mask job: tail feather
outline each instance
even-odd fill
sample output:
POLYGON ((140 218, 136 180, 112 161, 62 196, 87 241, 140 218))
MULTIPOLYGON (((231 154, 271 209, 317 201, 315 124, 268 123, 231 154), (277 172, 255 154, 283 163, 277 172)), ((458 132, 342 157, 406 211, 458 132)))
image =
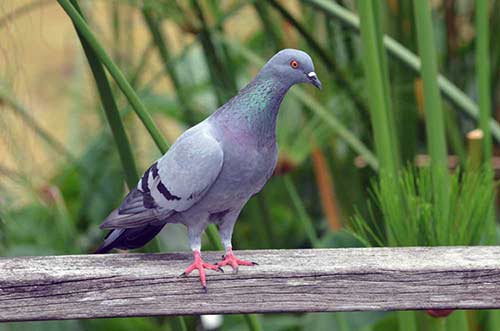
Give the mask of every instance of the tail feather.
POLYGON ((94 253, 97 254, 104 254, 115 248, 128 250, 129 249, 135 249, 143 246, 157 235, 167 223, 162 223, 160 224, 150 224, 140 227, 124 229, 115 229, 110 231, 106 237, 103 243, 94 253))
POLYGON ((106 253, 114 248, 123 249, 131 249, 138 248, 144 245, 160 232, 166 223, 166 219, 175 213, 174 211, 160 210, 154 203, 148 202, 149 195, 137 189, 133 189, 127 196, 119 208, 115 210, 104 220, 100 226, 101 229, 112 229, 106 236, 103 243, 95 252, 98 254, 106 253))
MULTIPOLYGON (((119 210, 120 209, 116 209, 101 223, 100 228, 103 229, 110 229, 133 228, 138 228, 144 226, 157 220, 159 216, 157 209, 143 209, 142 211, 132 214, 121 214, 119 210)), ((168 217, 168 214, 162 216, 162 218, 168 217)))
MULTIPOLYGON (((107 253, 113 249, 114 247, 111 245, 106 243, 102 243, 94 252, 94 254, 103 254, 107 253)), ((110 234, 116 230, 112 230, 108 233, 110 234)))

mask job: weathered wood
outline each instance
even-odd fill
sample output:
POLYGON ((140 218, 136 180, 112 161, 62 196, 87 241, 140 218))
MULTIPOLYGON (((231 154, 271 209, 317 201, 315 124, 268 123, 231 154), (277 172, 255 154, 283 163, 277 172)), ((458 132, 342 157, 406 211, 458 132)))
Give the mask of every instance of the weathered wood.
MULTIPOLYGON (((354 311, 455 308, 460 309, 500 308, 500 247, 442 247, 438 248, 387 248, 237 251, 238 257, 258 262, 258 267, 241 267, 239 274, 208 272, 209 293, 204 293, 195 274, 187 278, 177 277, 192 259, 190 253, 156 254, 122 254, 0 258, 0 321, 11 321, 193 314, 320 311, 354 311)), ((207 261, 216 262, 222 253, 204 253, 207 261)))

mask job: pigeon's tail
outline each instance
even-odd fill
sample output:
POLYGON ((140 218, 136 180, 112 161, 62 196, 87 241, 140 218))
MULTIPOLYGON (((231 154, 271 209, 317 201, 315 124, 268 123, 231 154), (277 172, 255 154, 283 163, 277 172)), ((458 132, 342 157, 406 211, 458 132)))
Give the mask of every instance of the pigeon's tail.
POLYGON ((167 223, 162 224, 148 224, 140 227, 119 229, 111 230, 104 239, 104 243, 93 253, 97 254, 104 254, 115 248, 120 249, 135 249, 143 246, 157 235, 167 223))
POLYGON ((110 213, 110 214, 99 227, 112 230, 106 236, 102 245, 97 249, 95 253, 106 253, 114 248, 123 249, 133 249, 141 247, 151 240, 155 236, 158 234, 167 222, 168 218, 174 214, 174 211, 160 211, 156 206, 149 193, 145 193, 137 189, 133 189, 127 196, 119 208, 110 213))

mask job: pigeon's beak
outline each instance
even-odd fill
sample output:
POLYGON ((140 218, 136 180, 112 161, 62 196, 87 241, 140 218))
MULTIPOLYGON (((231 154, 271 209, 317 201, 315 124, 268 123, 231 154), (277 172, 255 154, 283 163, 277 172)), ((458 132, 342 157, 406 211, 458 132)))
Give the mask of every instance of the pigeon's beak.
POLYGON ((322 89, 322 85, 315 72, 309 72, 307 75, 310 81, 310 83, 316 87, 321 90, 322 89))

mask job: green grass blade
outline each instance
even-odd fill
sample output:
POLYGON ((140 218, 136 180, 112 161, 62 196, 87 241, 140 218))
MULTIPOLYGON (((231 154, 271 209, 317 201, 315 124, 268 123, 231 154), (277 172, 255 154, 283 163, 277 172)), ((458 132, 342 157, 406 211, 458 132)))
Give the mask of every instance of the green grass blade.
POLYGON ((397 313, 396 311, 399 327, 401 330, 410 331, 417 331, 417 325, 416 312, 414 311, 398 311, 397 313))
POLYGON ((381 172, 385 172, 393 177, 397 175, 399 159, 395 146, 396 136, 394 130, 394 123, 392 123, 391 109, 391 105, 388 88, 389 84, 388 80, 388 76, 384 69, 386 68, 383 50, 379 49, 382 36, 377 33, 380 29, 377 23, 376 13, 377 9, 377 4, 370 0, 361 0, 357 2, 361 23, 361 35, 363 43, 364 55, 363 57, 366 76, 366 87, 370 104, 371 119, 373 124, 375 146, 380 165, 381 172))
MULTIPOLYGON (((475 15, 476 35, 476 55, 477 85, 480 119, 479 126, 483 132, 483 155, 484 165, 493 180, 492 155, 492 140, 489 122, 492 107, 491 102, 491 81, 490 72, 491 74, 489 51, 490 53, 489 44, 490 37, 489 28, 489 21, 488 0, 476 0, 476 11, 475 15)), ((489 228, 488 243, 494 244, 496 240, 496 228, 494 198, 490 204, 490 213, 488 218, 489 228)), ((491 310, 487 312, 488 316, 488 329, 497 331, 500 327, 500 311, 491 310)))
POLYGON ((458 310, 454 312, 450 315, 450 316, 446 318, 446 326, 447 330, 454 331, 467 331, 469 330, 467 317, 466 312, 465 310, 458 310))
MULTIPOLYGON (((359 0, 356 2, 360 16, 362 45, 364 53, 363 60, 366 79, 365 86, 368 92, 368 98, 370 106, 371 121, 373 126, 373 135, 378 159, 380 163, 380 172, 381 176, 389 176, 389 178, 398 178, 400 157, 396 145, 397 139, 395 128, 394 118, 392 111, 389 87, 389 81, 385 56, 385 50, 382 44, 382 35, 379 19, 379 6, 378 1, 368 0, 359 0)), ((387 184, 390 185, 390 190, 392 194, 399 196, 399 189, 398 182, 394 180, 387 180, 387 184)), ((396 242, 392 231, 386 231, 390 246, 396 242)))
POLYGON ((84 40, 82 39, 82 45, 86 54, 89 64, 95 80, 96 85, 103 107, 107 120, 113 135, 124 171, 127 185, 130 189, 134 188, 139 180, 138 173, 129 140, 125 132, 124 126, 119 113, 111 88, 101 64, 94 56, 95 55, 90 49, 84 40))
POLYGON ((425 315, 422 319, 422 320, 424 327, 423 329, 429 331, 446 331, 446 319, 444 318, 438 318, 432 317, 429 315, 425 315))
POLYGON ((451 152, 456 154, 459 159, 459 164, 465 167, 467 158, 466 154, 464 141, 462 132, 459 126, 458 119, 458 114, 451 111, 451 109, 445 105, 445 113, 444 111, 445 119, 445 124, 447 133, 447 137, 450 144, 451 152))
MULTIPOLYGON (((122 15, 122 7, 116 2, 110 2, 110 22, 112 33, 112 53, 114 59, 118 65, 123 65, 122 60, 120 53, 120 48, 122 41, 122 19, 121 21, 122 15)), ((84 16, 81 10, 79 10, 80 15, 84 16)), ((71 3, 78 9, 74 2, 71 3)))
MULTIPOLYGON (((232 75, 226 71, 227 68, 222 61, 219 50, 216 46, 212 37, 212 32, 209 27, 205 17, 205 15, 198 1, 199 0, 191 0, 191 4, 201 24, 201 30, 199 34, 199 39, 204 50, 204 55, 206 59, 208 68, 212 81, 215 86, 215 90, 218 102, 221 106, 225 102, 237 92, 237 87, 232 75)), ((217 30, 219 27, 215 27, 217 30)))
POLYGON ((217 229, 215 225, 211 224, 206 228, 205 232, 212 246, 217 250, 224 250, 224 248, 222 244, 221 243, 217 229))
POLYGON ((489 1, 485 0, 475 0, 476 8, 475 18, 477 39, 476 46, 476 61, 477 79, 478 83, 477 87, 479 102, 480 127, 484 133, 483 140, 483 149, 484 161, 487 166, 491 168, 492 150, 492 144, 491 131, 488 124, 491 116, 491 94, 490 71, 489 46, 489 22, 488 5, 489 1))
POLYGON ((152 53, 151 51, 154 49, 154 43, 150 42, 143 50, 140 56, 139 57, 139 62, 136 66, 131 72, 130 77, 130 83, 132 87, 136 88, 140 81, 142 76, 146 70, 146 68, 149 63, 150 57, 152 53))
MULTIPOLYGON (((479 117, 479 108, 468 96, 455 85, 442 75, 438 75, 438 86, 446 99, 469 116, 477 120, 479 117)), ((333 1, 325 0, 301 0, 305 3, 309 4, 322 11, 330 17, 340 20, 344 24, 358 32, 359 30, 359 18, 353 13, 333 1)), ((389 52, 392 55, 417 73, 421 72, 421 62, 419 57, 389 36, 385 35, 383 41, 385 47, 389 52)), ((500 126, 498 122, 491 118, 489 121, 491 132, 496 141, 500 143, 500 126)))
POLYGON ((331 114, 331 110, 328 109, 299 87, 295 87, 290 93, 294 96, 296 96, 298 100, 308 107, 311 111, 321 117, 333 131, 337 135, 341 138, 355 151, 361 156, 372 169, 378 170, 379 166, 378 160, 376 157, 357 136, 346 127, 342 123, 338 121, 336 117, 331 114))
MULTIPOLYGON (((138 174, 131 147, 122 122, 115 99, 103 68, 95 53, 90 47, 87 41, 78 33, 80 40, 88 61, 90 67, 93 74, 96 85, 104 110, 106 117, 111 129, 123 167, 127 184, 130 190, 136 186, 139 179, 138 174)), ((75 8, 83 16, 83 15, 76 0, 71 0, 75 8)))
POLYGON ((275 21, 268 10, 264 0, 256 0, 253 5, 258 15, 264 30, 268 33, 265 33, 267 39, 277 48, 281 49, 283 44, 282 32, 279 26, 275 21))
MULTIPOLYGON (((236 80, 236 69, 235 64, 231 55, 228 50, 228 48, 225 44, 221 43, 216 39, 213 39, 213 42, 219 51, 222 60, 223 68, 224 72, 228 75, 229 88, 234 88, 234 95, 238 92, 236 80)), ((219 0, 209 0, 211 1, 206 1, 207 5, 207 16, 213 17, 217 23, 223 21, 227 14, 222 10, 221 4, 219 0)), ((219 33, 224 33, 225 23, 217 24, 212 24, 212 28, 208 30, 210 34, 211 29, 219 33)), ((203 24, 204 28, 208 28, 208 24, 204 21, 203 24)), ((230 9, 228 7, 228 12, 230 9)))
POLYGON ((178 76, 172 61, 172 57, 166 42, 166 36, 162 34, 158 20, 155 16, 151 8, 144 8, 142 12, 145 21, 155 45, 157 49, 166 71, 170 78, 179 102, 179 105, 185 116, 186 122, 191 125, 195 124, 194 122, 193 111, 189 105, 188 98, 178 76))
POLYGON ((253 314, 246 314, 242 316, 244 317, 245 321, 249 327, 250 331, 262 331, 263 329, 261 324, 257 316, 253 314))
POLYGON ((428 1, 413 0, 419 52, 422 63, 421 73, 423 81, 424 97, 424 108, 426 116, 426 123, 427 143, 431 159, 431 165, 433 181, 433 187, 436 198, 436 203, 440 210, 439 221, 447 221, 449 213, 449 189, 450 182, 448 168, 446 139, 444 121, 443 107, 437 80, 438 75, 434 37, 433 27, 431 15, 431 10, 428 1))
POLYGON ((70 2, 67 0, 58 0, 58 2, 73 22, 77 30, 87 42, 89 46, 96 54, 100 62, 104 65, 116 82, 141 120, 156 144, 162 153, 165 153, 169 145, 153 121, 147 110, 121 71, 112 60, 96 38, 85 21, 70 2))
POLYGON ((314 247, 318 247, 319 240, 312 220, 307 213, 305 208, 300 197, 292 180, 289 175, 285 175, 283 178, 286 190, 287 190, 289 195, 296 210, 305 232, 313 248, 314 247))

